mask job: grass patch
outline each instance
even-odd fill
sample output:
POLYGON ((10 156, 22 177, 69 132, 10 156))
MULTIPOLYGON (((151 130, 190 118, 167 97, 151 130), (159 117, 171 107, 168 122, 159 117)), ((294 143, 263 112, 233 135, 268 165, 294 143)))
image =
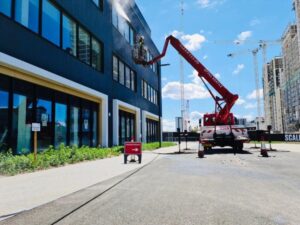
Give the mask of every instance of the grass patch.
MULTIPOLYGON (((0 175, 10 175, 10 176, 22 173, 32 172, 51 168, 63 166, 67 164, 73 164, 85 161, 95 160, 100 159, 113 157, 122 154, 123 150, 123 146, 119 146, 110 148, 93 148, 84 146, 82 147, 75 147, 77 146, 70 147, 62 145, 55 149, 51 146, 46 150, 38 154, 36 161, 34 161, 34 157, 33 153, 25 155, 13 155, 10 151, 6 153, 0 153, 0 175)), ((154 150, 160 147, 158 142, 156 143, 151 143, 143 144, 143 150, 147 151, 154 150)), ((162 147, 168 147, 176 144, 165 142, 162 143, 162 147)))
MULTIPOLYGON (((159 148, 159 142, 152 142, 154 143, 149 143, 143 144, 143 150, 146 151, 151 151, 159 148)), ((162 148, 167 147, 175 146, 176 144, 172 142, 162 142, 162 146, 161 146, 162 148)))

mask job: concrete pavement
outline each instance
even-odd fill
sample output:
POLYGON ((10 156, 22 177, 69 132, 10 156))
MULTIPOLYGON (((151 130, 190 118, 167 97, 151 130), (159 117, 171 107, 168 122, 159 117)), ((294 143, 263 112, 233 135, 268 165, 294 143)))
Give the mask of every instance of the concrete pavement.
POLYGON ((10 177, 0 177, 0 217, 7 215, 13 214, 36 207, 77 191, 88 187, 95 184, 130 171, 138 168, 148 163, 156 157, 156 155, 150 152, 144 152, 141 164, 135 163, 123 164, 123 155, 116 157, 94 161, 90 161, 42 171, 38 171, 33 173, 23 174, 10 177))

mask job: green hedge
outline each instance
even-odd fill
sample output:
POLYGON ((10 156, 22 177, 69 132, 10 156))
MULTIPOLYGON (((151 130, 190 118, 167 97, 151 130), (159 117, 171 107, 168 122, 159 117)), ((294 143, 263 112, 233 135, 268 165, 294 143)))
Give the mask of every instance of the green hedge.
MULTIPOLYGON (((112 157, 120 155, 123 151, 123 146, 114 147, 110 148, 92 148, 83 146, 79 148, 75 146, 73 147, 69 147, 62 145, 55 149, 51 146, 46 150, 38 154, 36 162, 34 161, 34 157, 33 153, 26 155, 12 155, 11 151, 4 153, 0 153, 0 175, 12 175, 46 169, 53 167, 57 167, 62 166, 68 164, 72 164, 84 161, 100 159, 112 157)), ((151 143, 147 144, 143 144, 143 150, 153 150, 159 148, 159 143, 151 143)), ((173 143, 162 143, 162 147, 166 147, 174 145, 173 143)))

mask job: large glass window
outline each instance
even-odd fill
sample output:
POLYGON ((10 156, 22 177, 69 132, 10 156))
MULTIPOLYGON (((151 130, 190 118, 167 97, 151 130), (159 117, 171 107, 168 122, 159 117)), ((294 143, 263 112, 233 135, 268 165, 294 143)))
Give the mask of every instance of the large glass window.
POLYGON ((91 142, 90 143, 91 135, 90 137, 91 131, 91 119, 90 110, 88 106, 84 106, 82 110, 82 145, 86 146, 90 146, 91 142))
POLYGON ((0 0, 0 12, 8 16, 11 16, 11 10, 12 0, 0 0))
POLYGON ((118 81, 119 77, 118 79, 119 75, 118 77, 119 74, 118 63, 118 58, 115 56, 113 56, 113 79, 116 81, 118 81))
POLYGON ((125 67, 123 62, 119 61, 119 81, 123 86, 125 83, 125 73, 124 75, 125 71, 125 67))
POLYGON ((132 47, 135 43, 135 33, 131 26, 130 27, 130 31, 129 29, 130 35, 129 33, 130 37, 130 44, 132 47))
POLYGON ((8 94, 9 86, 8 79, 1 79, 0 77, 0 151, 7 150, 8 148, 7 140, 8 134, 8 119, 9 111, 8 113, 9 107, 9 92, 8 94))
POLYGON ((42 36, 58 46, 60 46, 60 11, 53 5, 48 1, 50 0, 43 0, 42 21, 42 36))
POLYGON ((92 39, 92 67, 100 71, 102 69, 101 62, 101 46, 99 42, 93 38, 92 39))
POLYGON ((33 101, 32 93, 33 87, 26 83, 19 81, 14 81, 13 108, 13 120, 12 141, 12 146, 16 153, 19 154, 29 153, 31 150, 31 127, 33 120, 32 116, 33 110, 33 101))
POLYGON ((55 147, 57 147, 61 144, 65 144, 66 146, 67 138, 67 105, 65 104, 56 102, 55 105, 55 147))
POLYGON ((98 110, 96 104, 93 108, 92 114, 93 118, 92 133, 93 134, 92 141, 92 146, 96 147, 98 144, 98 131, 97 133, 98 129, 97 130, 98 126, 98 110))
POLYGON ((125 143, 123 142, 130 141, 133 139, 135 139, 135 116, 134 114, 119 110, 119 144, 121 145, 125 143))
POLYGON ((53 94, 53 92, 49 90, 45 90, 41 88, 38 88, 37 94, 36 111, 36 122, 41 124, 41 130, 38 135, 38 147, 40 150, 47 149, 52 143, 53 132, 52 131, 52 103, 51 99, 50 99, 53 94))
POLYGON ((131 88, 131 76, 129 67, 126 66, 125 68, 125 72, 126 86, 127 88, 131 88))
POLYGON ((90 49, 91 51, 90 42, 90 36, 86 31, 79 27, 79 43, 78 56, 81 61, 87 64, 90 64, 90 49))
POLYGON ((118 30, 118 14, 113 6, 112 13, 112 22, 116 29, 117 28, 118 30))
POLYGON ((77 54, 77 30, 76 23, 68 17, 65 15, 63 15, 63 38, 62 45, 63 49, 67 51, 70 54, 76 56, 77 54))
POLYGON ((33 31, 37 33, 38 32, 39 22, 39 0, 16 0, 15 5, 15 20, 26 27, 33 31))
POLYGON ((70 109, 70 145, 73 146, 79 146, 80 142, 79 143, 80 137, 79 138, 80 125, 79 123, 80 119, 80 105, 79 100, 75 99, 72 99, 70 109))
POLYGON ((134 91, 135 91, 135 72, 133 71, 131 71, 131 79, 130 77, 131 81, 131 90, 134 91))

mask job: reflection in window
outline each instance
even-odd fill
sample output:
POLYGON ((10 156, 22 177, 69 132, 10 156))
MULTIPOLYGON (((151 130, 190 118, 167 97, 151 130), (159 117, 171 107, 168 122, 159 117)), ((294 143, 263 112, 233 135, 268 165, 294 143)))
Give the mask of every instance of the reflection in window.
POLYGON ((126 85, 127 88, 131 88, 130 83, 131 77, 130 70, 126 65, 125 71, 126 85))
POLYGON ((113 56, 113 79, 116 81, 118 81, 118 76, 119 72, 118 67, 118 61, 117 57, 113 56))
POLYGON ((79 28, 79 43, 78 56, 81 61, 85 63, 90 65, 90 36, 86 31, 81 28, 79 28))
MULTIPOLYGON (((0 83, 0 152, 4 150, 7 150, 7 144, 8 126, 8 92, 2 89, 0 83)), ((0 81, 1 83, 2 81, 2 80, 0 81)))
POLYGON ((93 38, 92 39, 92 67, 100 71, 101 69, 101 46, 99 42, 93 38))
POLYGON ((57 147, 61 144, 66 144, 67 134, 67 107, 65 104, 57 103, 55 105, 55 147, 57 147))
POLYGON ((10 17, 11 15, 11 9, 12 5, 11 7, 12 3, 11 0, 0 0, 0 12, 10 17))
POLYGON ((16 148, 16 153, 19 154, 29 153, 31 149, 31 135, 32 111, 33 103, 32 99, 26 96, 18 94, 14 94, 13 97, 13 129, 12 133, 13 139, 13 146, 15 150, 16 148))
POLYGON ((83 108, 82 111, 82 145, 86 146, 90 146, 90 110, 86 108, 83 108))
POLYGON ((92 113, 93 117, 93 128, 92 132, 93 130, 92 145, 93 147, 97 147, 98 143, 98 136, 97 129, 98 121, 97 117, 98 119, 98 114, 96 109, 94 109, 92 113))
POLYGON ((70 111, 70 145, 72 146, 76 145, 77 147, 79 144, 79 107, 71 106, 70 111))
POLYGON ((131 90, 134 91, 135 91, 135 72, 133 71, 131 71, 131 90))
POLYGON ((123 62, 119 61, 119 81, 123 86, 125 83, 125 76, 124 71, 125 73, 124 68, 125 70, 124 63, 123 62))
POLYGON ((26 27, 33 31, 37 33, 38 32, 39 20, 39 0, 16 0, 15 5, 15 20, 26 27))
POLYGON ((39 132, 38 139, 38 147, 40 150, 47 149, 52 143, 52 131, 51 133, 52 127, 52 102, 47 100, 39 99, 37 99, 37 103, 36 114, 37 121, 36 122, 41 124, 41 131, 39 132))
POLYGON ((53 5, 48 1, 50 0, 43 0, 42 27, 42 36, 58 46, 60 45, 60 11, 53 5))
POLYGON ((75 22, 68 17, 64 15, 63 16, 63 40, 62 45, 63 49, 67 51, 70 54, 76 56, 77 54, 77 49, 76 45, 77 39, 77 30, 75 22))

